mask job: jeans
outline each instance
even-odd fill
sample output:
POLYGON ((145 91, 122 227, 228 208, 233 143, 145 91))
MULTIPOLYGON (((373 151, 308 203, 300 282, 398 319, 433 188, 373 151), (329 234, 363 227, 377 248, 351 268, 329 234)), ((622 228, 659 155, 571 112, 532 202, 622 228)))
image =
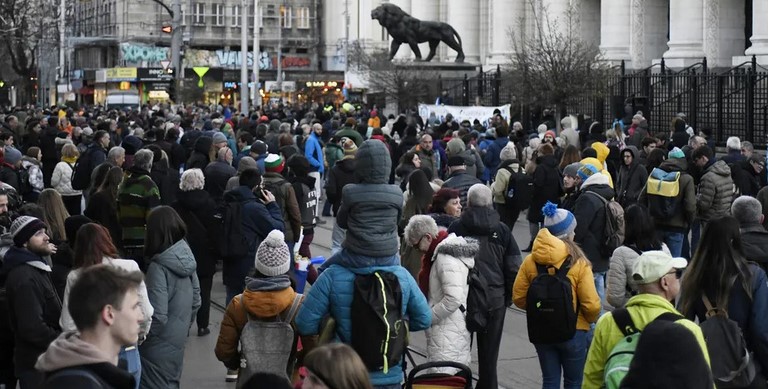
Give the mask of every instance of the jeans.
POLYGON ((596 289, 601 301, 601 310, 600 315, 604 314, 604 306, 603 302, 605 301, 605 292, 606 276, 606 272, 595 272, 593 275, 596 289))
POLYGON ((335 222, 332 234, 331 252, 330 256, 334 255, 341 251, 342 245, 346 235, 346 230, 340 227, 337 222, 335 222))
POLYGON ((286 242, 287 247, 288 246, 290 258, 290 263, 293 264, 295 263, 295 255, 294 251, 295 243, 297 242, 286 242))
POLYGON ((477 338, 477 346, 478 364, 479 368, 478 375, 479 378, 475 387, 477 389, 498 389, 497 372, 497 366, 502 335, 506 311, 506 306, 501 308, 493 310, 489 313, 488 321, 484 332, 476 334, 477 338))
POLYGON ((683 247, 684 233, 680 232, 662 231, 664 244, 665 243, 670 251, 671 257, 680 257, 682 252, 683 247))
POLYGON ((134 376, 135 380, 136 380, 135 389, 139 389, 139 385, 141 380, 141 362, 138 347, 136 346, 129 347, 125 347, 121 348, 118 358, 120 360, 119 364, 124 361, 125 363, 125 368, 127 372, 134 376))
POLYGON ((576 333, 572 339, 558 344, 535 344, 542 373, 543 384, 541 389, 559 389, 561 386, 561 371, 563 378, 563 388, 568 389, 576 389, 581 388, 583 373, 587 352, 587 331, 577 329, 576 333))

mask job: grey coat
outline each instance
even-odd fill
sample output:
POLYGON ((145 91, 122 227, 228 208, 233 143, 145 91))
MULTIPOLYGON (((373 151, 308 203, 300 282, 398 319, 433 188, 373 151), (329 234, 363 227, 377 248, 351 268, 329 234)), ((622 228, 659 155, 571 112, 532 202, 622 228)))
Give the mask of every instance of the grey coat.
POLYGON ((347 184, 342 190, 342 200, 337 217, 339 227, 348 229, 342 247, 358 254, 373 257, 383 257, 397 254, 399 245, 398 234, 398 221, 402 218, 403 196, 402 191, 397 186, 388 184, 391 167, 389 152, 383 142, 376 140, 366 140, 358 150, 356 156, 355 178, 359 184, 347 184))
POLYGON ((730 207, 733 200, 734 186, 729 166, 724 161, 720 160, 706 168, 705 172, 700 181, 697 204, 698 218, 704 221, 707 221, 730 214, 730 207))
POLYGON ((163 389, 179 387, 183 364, 184 349, 190 327, 201 304, 200 287, 196 271, 196 263, 192 252, 186 241, 182 239, 161 253, 153 257, 147 271, 146 284, 150 302, 154 309, 151 328, 146 340, 140 347, 140 353, 142 366, 141 387, 148 389, 163 389))

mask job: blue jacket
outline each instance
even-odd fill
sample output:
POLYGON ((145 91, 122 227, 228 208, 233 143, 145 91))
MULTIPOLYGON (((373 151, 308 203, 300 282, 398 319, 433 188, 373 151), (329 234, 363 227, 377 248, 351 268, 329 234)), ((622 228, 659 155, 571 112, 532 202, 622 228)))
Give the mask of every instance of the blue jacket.
POLYGON ((323 154, 321 145, 317 134, 313 132, 310 136, 306 138, 304 153, 310 164, 313 171, 317 171, 322 175, 324 171, 323 154))
POLYGON ((224 284, 233 287, 244 287, 244 280, 253 265, 257 248, 264 238, 274 229, 284 231, 284 224, 279 206, 274 202, 265 205, 258 200, 249 187, 240 186, 224 194, 224 201, 243 201, 242 227, 245 238, 250 244, 248 253, 244 258, 224 262, 223 275, 224 284))
MULTIPOLYGON (((345 249, 328 260, 335 263, 322 273, 308 293, 295 320, 299 335, 311 335, 320 334, 323 317, 329 314, 336 320, 336 337, 344 343, 351 343, 351 306, 353 297, 355 276, 367 274, 380 270, 394 273, 400 282, 402 293, 402 314, 408 318, 410 331, 420 331, 431 327, 432 313, 426 299, 419 289, 417 283, 407 270, 399 264, 398 255, 387 257, 370 257, 354 254, 345 249)), ((390 368, 386 375, 382 371, 370 372, 371 383, 375 386, 399 384, 403 378, 402 365, 398 365, 390 368)))
POLYGON ((484 157, 484 162, 487 169, 489 169, 490 177, 495 177, 498 167, 501 161, 500 157, 500 153, 503 148, 509 143, 508 137, 503 136, 496 139, 488 146, 487 151, 484 157))

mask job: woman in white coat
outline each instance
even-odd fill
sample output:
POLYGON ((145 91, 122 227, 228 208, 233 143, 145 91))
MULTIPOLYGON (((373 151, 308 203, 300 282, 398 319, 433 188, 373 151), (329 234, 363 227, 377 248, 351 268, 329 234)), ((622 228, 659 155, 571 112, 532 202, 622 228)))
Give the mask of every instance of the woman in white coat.
POLYGON ((81 215, 81 205, 82 191, 73 189, 71 179, 74 166, 79 156, 78 148, 74 144, 68 143, 62 149, 62 154, 61 161, 55 166, 51 181, 51 186, 62 196, 62 200, 67 210, 70 215, 81 215))
MULTIPOLYGON (((469 332, 466 328, 465 315, 462 308, 466 307, 468 291, 467 277, 470 268, 474 267, 475 263, 474 258, 479 249, 478 243, 475 239, 460 237, 452 234, 447 237, 436 247, 429 276, 429 292, 428 301, 432 311, 432 327, 426 330, 427 344, 427 358, 429 362, 448 361, 458 362, 469 366, 471 361, 470 343, 471 337, 469 332)), ((454 374, 457 369, 449 368, 438 368, 435 372, 454 374)))

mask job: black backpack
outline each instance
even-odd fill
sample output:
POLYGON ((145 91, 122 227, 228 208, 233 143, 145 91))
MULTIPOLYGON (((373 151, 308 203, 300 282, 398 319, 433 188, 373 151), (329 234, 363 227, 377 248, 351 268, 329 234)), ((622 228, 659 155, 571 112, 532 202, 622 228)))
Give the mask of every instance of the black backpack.
POLYGON ((225 200, 217 208, 214 217, 217 222, 216 227, 212 229, 217 251, 225 261, 244 257, 248 254, 249 244, 244 235, 242 224, 243 202, 239 201, 227 201, 225 195, 225 200))
POLYGON ((459 308, 465 315, 466 329, 471 332, 483 332, 486 327, 490 310, 486 291, 488 288, 486 279, 478 270, 476 266, 471 268, 464 264, 468 269, 467 283, 469 288, 466 308, 463 304, 459 308))
POLYGON ((19 194, 24 195, 29 194, 33 192, 33 188, 30 182, 30 174, 29 169, 31 165, 26 166, 28 167, 21 166, 18 171, 19 190, 19 194))
POLYGON ((571 281, 567 276, 573 262, 569 257, 559 269, 555 269, 554 275, 549 273, 549 268, 555 267, 536 264, 538 274, 531 283, 528 290, 526 299, 527 327, 530 342, 536 344, 551 344, 560 343, 571 339, 575 336, 578 311, 578 303, 575 311, 573 307, 573 293, 571 281))
POLYGON ((509 180, 504 195, 506 205, 515 207, 517 209, 525 209, 529 208, 533 197, 533 181, 532 177, 524 173, 514 171, 509 167, 504 168, 510 172, 509 180))
POLYGON ((353 297, 351 307, 351 340, 350 344, 360 357, 369 371, 382 371, 386 374, 390 368, 399 364, 407 348, 408 332, 407 322, 403 319, 402 310, 402 292, 399 280, 393 272, 376 271, 370 274, 360 274, 355 276, 353 297))
POLYGON ((748 349, 741 329, 737 323, 728 317, 727 307, 713 307, 706 295, 702 295, 702 300, 707 310, 706 319, 700 325, 709 353, 713 377, 717 388, 740 388, 749 387, 758 375, 753 354, 748 349))
POLYGON ((90 186, 91 172, 90 166, 91 164, 91 156, 92 150, 89 149, 79 157, 72 168, 71 185, 74 190, 86 190, 90 186))

